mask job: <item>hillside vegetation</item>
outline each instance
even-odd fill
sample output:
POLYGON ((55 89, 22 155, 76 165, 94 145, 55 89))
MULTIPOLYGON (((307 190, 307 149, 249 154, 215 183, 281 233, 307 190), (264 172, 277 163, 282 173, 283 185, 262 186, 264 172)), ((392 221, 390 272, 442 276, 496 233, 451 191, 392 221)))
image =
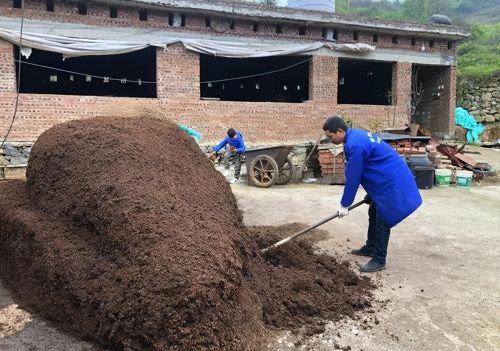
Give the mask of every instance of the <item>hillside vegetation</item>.
POLYGON ((453 20, 454 24, 498 23, 500 20, 500 1, 496 0, 407 0, 403 1, 397 0, 393 1, 385 0, 336 0, 336 10, 338 14, 359 15, 389 19, 413 20, 427 22, 430 16, 437 13, 448 16, 453 20))
POLYGON ((500 23, 494 24, 483 24, 474 26, 470 37, 459 45, 459 76, 464 77, 485 77, 500 74, 500 23))

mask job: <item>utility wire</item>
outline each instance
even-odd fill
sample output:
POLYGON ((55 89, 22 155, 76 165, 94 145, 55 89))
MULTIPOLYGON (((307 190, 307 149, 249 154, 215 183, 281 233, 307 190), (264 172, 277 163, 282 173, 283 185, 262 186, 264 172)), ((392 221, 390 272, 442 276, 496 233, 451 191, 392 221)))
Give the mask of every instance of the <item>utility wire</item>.
MULTIPOLYGON (((303 64, 312 60, 312 58, 308 59, 283 68, 275 70, 262 73, 255 74, 216 80, 209 80, 200 82, 200 84, 214 83, 230 81, 250 78, 272 74, 290 69, 299 65, 303 64)), ((19 60, 15 60, 16 62, 33 66, 49 69, 62 72, 76 75, 87 76, 98 79, 106 79, 110 81, 117 81, 122 82, 125 78, 113 78, 95 75, 74 71, 62 69, 55 67, 44 65, 23 61, 19 60)), ((127 83, 155 84, 158 84, 154 81, 130 80, 126 79, 127 83)))
POLYGON ((77 75, 85 76, 89 76, 93 78, 102 79, 106 79, 110 81, 122 81, 125 79, 128 84, 128 82, 132 83, 151 84, 158 84, 155 82, 151 81, 133 80, 129 80, 125 78, 113 78, 102 76, 93 75, 80 72, 72 71, 44 65, 32 63, 30 62, 22 61, 22 64, 25 64, 38 67, 49 69, 61 72, 77 75))
POLYGON ((213 83, 230 81, 235 80, 251 78, 261 76, 267 75, 283 71, 290 69, 294 67, 310 61, 313 59, 309 57, 309 59, 302 61, 284 68, 271 71, 263 73, 256 74, 237 77, 224 79, 203 81, 199 84, 213 83))
POLYGON ((20 32, 19 50, 18 61, 19 61, 18 68, 17 84, 16 97, 14 111, 10 125, 4 138, 0 146, 2 149, 11 131, 17 114, 21 80, 20 82, 21 74, 21 59, 22 39, 23 35, 24 17, 25 11, 24 0, 21 1, 22 12, 20 32))

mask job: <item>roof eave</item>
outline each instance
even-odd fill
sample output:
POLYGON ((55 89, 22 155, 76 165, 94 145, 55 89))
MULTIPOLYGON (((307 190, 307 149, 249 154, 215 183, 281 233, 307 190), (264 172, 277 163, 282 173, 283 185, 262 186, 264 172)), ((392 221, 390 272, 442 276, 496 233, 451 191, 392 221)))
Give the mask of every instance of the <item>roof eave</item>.
POLYGON ((186 13, 195 13, 209 15, 220 15, 250 20, 269 22, 286 22, 310 26, 330 26, 338 28, 346 28, 360 30, 420 36, 457 40, 466 39, 471 33, 465 28, 449 25, 413 22, 392 21, 363 17, 345 16, 319 11, 315 11, 282 7, 273 7, 249 3, 237 3, 220 0, 207 1, 203 0, 92 0, 93 2, 144 8, 155 10, 173 8, 186 13))

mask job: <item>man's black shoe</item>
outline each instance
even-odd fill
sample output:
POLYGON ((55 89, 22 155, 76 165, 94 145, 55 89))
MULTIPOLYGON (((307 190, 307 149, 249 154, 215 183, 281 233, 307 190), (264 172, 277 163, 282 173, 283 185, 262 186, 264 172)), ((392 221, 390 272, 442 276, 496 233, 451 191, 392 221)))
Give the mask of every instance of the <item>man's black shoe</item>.
POLYGON ((351 254, 362 256, 373 257, 373 251, 370 249, 365 245, 359 249, 353 249, 351 252, 351 254))
POLYGON ((384 264, 380 262, 376 259, 372 258, 368 263, 360 267, 360 271, 362 272, 369 273, 379 271, 385 269, 385 264, 384 264))

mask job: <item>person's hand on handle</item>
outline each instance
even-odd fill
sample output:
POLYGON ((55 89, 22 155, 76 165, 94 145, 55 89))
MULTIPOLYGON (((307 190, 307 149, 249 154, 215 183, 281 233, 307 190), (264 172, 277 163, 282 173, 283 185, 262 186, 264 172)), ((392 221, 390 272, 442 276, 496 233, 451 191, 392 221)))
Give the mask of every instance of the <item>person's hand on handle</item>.
POLYGON ((349 209, 348 208, 343 206, 340 204, 337 212, 339 216, 339 218, 341 218, 348 215, 349 211, 349 209))

